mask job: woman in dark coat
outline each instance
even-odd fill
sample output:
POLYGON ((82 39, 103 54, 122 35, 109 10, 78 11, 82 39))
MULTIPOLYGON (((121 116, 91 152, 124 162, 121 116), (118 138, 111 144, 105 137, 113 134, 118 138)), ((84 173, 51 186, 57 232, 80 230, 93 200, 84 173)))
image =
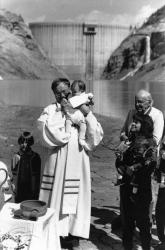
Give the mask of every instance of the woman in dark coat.
POLYGON ((139 228, 142 246, 142 250, 150 250, 151 237, 150 224, 149 209, 152 198, 151 181, 151 175, 156 167, 157 159, 157 150, 156 143, 153 137, 153 122, 151 118, 147 115, 140 116, 136 115, 134 118, 134 123, 132 128, 135 130, 136 134, 135 138, 131 143, 129 147, 124 153, 121 161, 118 161, 117 167, 120 172, 123 172, 123 185, 120 186, 121 210, 122 219, 123 239, 123 245, 125 250, 133 250, 133 234, 136 225, 139 228))

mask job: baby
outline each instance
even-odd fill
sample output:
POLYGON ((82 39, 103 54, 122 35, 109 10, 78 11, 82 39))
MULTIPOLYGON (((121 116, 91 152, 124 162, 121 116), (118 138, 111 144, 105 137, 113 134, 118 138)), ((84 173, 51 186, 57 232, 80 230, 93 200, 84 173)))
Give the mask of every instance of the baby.
POLYGON ((91 93, 85 93, 86 89, 86 86, 84 82, 80 80, 75 80, 72 84, 71 86, 72 96, 68 101, 69 106, 71 106, 71 109, 68 109, 67 113, 66 111, 66 132, 69 133, 71 132, 71 127, 73 124, 78 126, 79 128, 79 134, 78 139, 79 143, 84 149, 89 150, 89 148, 85 140, 86 130, 86 120, 83 114, 79 109, 79 106, 83 104, 86 104, 93 105, 93 94, 91 93))

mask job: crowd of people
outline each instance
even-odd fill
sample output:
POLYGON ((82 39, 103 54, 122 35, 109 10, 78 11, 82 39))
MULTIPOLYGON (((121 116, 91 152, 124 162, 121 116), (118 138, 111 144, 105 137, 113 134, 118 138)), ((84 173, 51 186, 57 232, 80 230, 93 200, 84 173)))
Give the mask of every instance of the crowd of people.
MULTIPOLYGON (((74 81, 71 86, 69 79, 59 78, 52 82, 51 88, 55 97, 55 102, 47 106, 43 111, 37 121, 38 137, 42 145, 47 148, 46 152, 45 161, 41 171, 41 159, 38 153, 34 152, 31 147, 34 143, 33 135, 29 131, 24 131, 18 139, 19 151, 13 156, 11 165, 12 179, 12 187, 16 204, 31 199, 39 199, 44 201, 52 208, 56 210, 58 218, 58 228, 62 247, 70 249, 81 249, 79 245, 79 239, 82 238, 88 239, 90 230, 91 204, 91 184, 89 151, 92 151, 100 143, 103 138, 103 130, 92 111, 93 97, 93 93, 86 93, 86 86, 84 82, 80 80, 74 81)), ((159 249, 165 249, 165 144, 163 140, 164 124, 164 117, 162 112, 153 106, 153 100, 151 94, 147 91, 143 89, 137 92, 135 96, 135 108, 129 111, 124 124, 121 130, 120 139, 121 142, 116 151, 116 160, 115 164, 118 176, 116 185, 119 185, 120 201, 120 218, 121 222, 123 246, 124 250, 133 250, 133 238, 135 227, 139 228, 141 244, 143 250, 151 250, 151 230, 153 223, 153 215, 155 215, 158 239, 159 237, 159 249)))
POLYGON ((116 166, 117 170, 122 177, 119 185, 120 187, 120 215, 123 234, 123 245, 125 250, 129 250, 133 249, 133 238, 135 226, 139 227, 142 249, 147 250, 151 250, 151 231, 153 220, 152 216, 156 205, 156 223, 158 231, 158 237, 160 241, 160 245, 157 247, 164 249, 165 247, 165 243, 163 239, 164 233, 164 225, 162 220, 160 226, 160 217, 162 218, 162 198, 160 194, 165 186, 163 182, 159 188, 159 196, 155 187, 155 178, 159 183, 158 175, 162 175, 163 165, 161 170, 160 168, 161 156, 160 152, 161 142, 163 137, 164 125, 164 120, 163 113, 153 106, 153 100, 151 94, 145 90, 139 90, 135 96, 135 108, 129 111, 120 135, 121 142, 118 148, 118 152, 116 162, 116 166), (161 209, 161 213, 157 211, 161 209))

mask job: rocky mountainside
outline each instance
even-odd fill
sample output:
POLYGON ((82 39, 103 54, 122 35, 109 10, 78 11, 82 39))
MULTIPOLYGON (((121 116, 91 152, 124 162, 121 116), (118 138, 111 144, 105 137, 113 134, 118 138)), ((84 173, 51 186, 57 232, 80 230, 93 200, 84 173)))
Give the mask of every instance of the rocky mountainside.
POLYGON ((120 45, 112 54, 109 59, 106 67, 103 74, 103 78, 110 79, 118 79, 122 80, 129 79, 137 79, 143 81, 149 80, 156 81, 160 81, 165 79, 165 5, 149 17, 147 21, 138 29, 134 29, 130 30, 130 34, 120 45))
POLYGON ((10 12, 0 8, 0 77, 3 79, 53 79, 54 77, 63 76, 65 75, 64 72, 57 67, 52 65, 44 53, 44 51, 40 48, 27 25, 25 23, 22 17, 10 12))

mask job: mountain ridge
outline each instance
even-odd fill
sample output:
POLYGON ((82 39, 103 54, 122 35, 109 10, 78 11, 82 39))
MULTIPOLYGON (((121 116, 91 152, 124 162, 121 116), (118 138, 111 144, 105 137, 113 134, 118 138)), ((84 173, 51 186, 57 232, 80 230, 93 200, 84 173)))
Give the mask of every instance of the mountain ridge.
POLYGON ((103 78, 106 79, 132 80, 146 81, 163 81, 165 76, 165 5, 150 16, 148 19, 140 28, 136 29, 136 27, 130 31, 130 33, 121 43, 118 48, 114 51, 110 57, 106 66, 103 73, 103 78), (146 61, 147 53, 149 53, 149 61, 146 61), (147 38, 149 42, 149 45, 147 45, 147 38))
POLYGON ((21 15, 17 15, 6 10, 0 8, 0 52, 1 56, 0 57, 0 75, 2 79, 53 79, 56 77, 66 77, 66 75, 60 68, 55 65, 52 65, 50 61, 43 50, 39 45, 33 36, 31 31, 28 26, 24 21, 21 15))

